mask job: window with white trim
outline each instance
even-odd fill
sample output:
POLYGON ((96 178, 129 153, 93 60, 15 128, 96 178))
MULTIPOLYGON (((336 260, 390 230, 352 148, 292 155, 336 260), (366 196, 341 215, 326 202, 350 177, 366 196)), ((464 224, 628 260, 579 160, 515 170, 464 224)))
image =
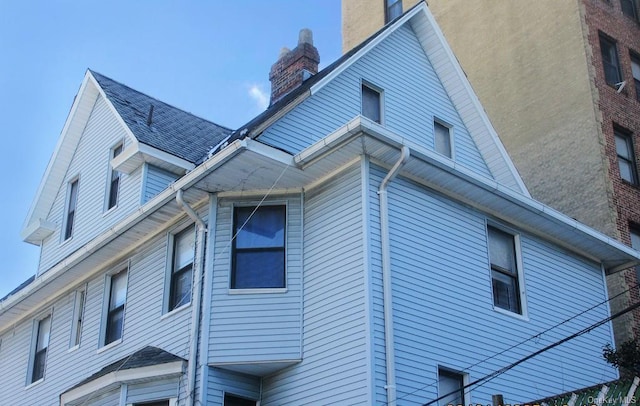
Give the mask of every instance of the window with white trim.
POLYGON ((64 224, 64 241, 72 237, 75 224, 75 218, 77 206, 78 189, 79 183, 79 179, 77 178, 68 183, 67 194, 67 202, 65 211, 64 224))
POLYGON ((520 288, 520 279, 516 249, 516 237, 513 235, 494 227, 487 226, 489 247, 488 245, 492 282, 493 301, 495 307, 510 311, 518 314, 522 314, 522 304, 520 288))
POLYGON ((51 315, 48 315, 41 319, 36 323, 34 331, 35 338, 34 347, 30 369, 29 383, 33 383, 43 379, 46 365, 47 353, 50 338, 51 322, 51 315))
POLYGON ((191 226, 186 229, 173 236, 173 243, 171 271, 169 286, 169 301, 168 312, 190 302, 192 289, 192 278, 195 247, 195 227, 191 226))
POLYGON ((451 137, 450 128, 434 120, 434 145, 435 151, 449 158, 452 158, 452 141, 451 137))
POLYGON ((638 184, 637 167, 636 165, 635 154, 631 134, 618 128, 614 128, 614 134, 616 151, 620 176, 624 180, 633 184, 638 184))
POLYGON ((382 124, 382 92, 362 82, 361 89, 361 112, 363 116, 379 124, 382 124))
POLYGON ((439 406, 456 405, 461 405, 465 404, 464 381, 464 375, 456 372, 441 368, 438 368, 438 397, 446 396, 438 401, 439 406))
MULTIPOLYGON (((111 168, 107 196, 107 210, 108 210, 116 206, 118 201, 121 173, 115 169, 111 168)), ((111 149, 110 158, 110 162, 115 158, 122 153, 123 148, 123 144, 121 143, 111 149)))
POLYGON ((86 288, 75 291, 74 305, 72 325, 70 347, 74 347, 79 345, 81 340, 82 328, 83 324, 85 301, 86 303, 86 288))
POLYGON ((108 277, 108 285, 107 306, 105 318, 104 337, 103 345, 107 345, 122 338, 124 322, 125 308, 127 292, 127 270, 125 269, 118 273, 108 277))
POLYGON ((234 226, 233 231, 231 289, 282 288, 286 287, 285 278, 286 205, 263 205, 258 207, 250 206, 238 206, 234 208, 234 226))
POLYGON ((402 15, 402 0, 385 0, 385 24, 389 22, 402 15))

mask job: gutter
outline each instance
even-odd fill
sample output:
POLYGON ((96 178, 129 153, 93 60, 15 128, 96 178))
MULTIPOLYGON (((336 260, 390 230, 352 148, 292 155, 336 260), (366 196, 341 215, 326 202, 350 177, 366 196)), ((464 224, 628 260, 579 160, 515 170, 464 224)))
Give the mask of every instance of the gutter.
POLYGON ((187 368, 189 396, 187 398, 187 406, 190 406, 194 404, 197 364, 197 349, 199 329, 201 304, 202 302, 202 286, 201 282, 202 278, 205 247, 205 240, 207 232, 207 225, 189 205, 183 200, 183 190, 179 189, 176 194, 176 202, 187 214, 195 223, 197 227, 196 246, 196 253, 194 258, 193 287, 193 302, 191 316, 190 344, 188 364, 187 368))
POLYGON ((401 152, 401 156, 388 173, 381 183, 378 191, 380 206, 381 250, 382 256, 383 297, 384 319, 385 353, 386 378, 387 380, 385 387, 387 394, 387 404, 395 406, 396 400, 395 356, 394 349, 394 340, 393 323, 392 290, 391 268, 390 255, 389 220, 387 188, 389 183, 393 180, 410 157, 410 149, 406 146, 402 146, 401 152))

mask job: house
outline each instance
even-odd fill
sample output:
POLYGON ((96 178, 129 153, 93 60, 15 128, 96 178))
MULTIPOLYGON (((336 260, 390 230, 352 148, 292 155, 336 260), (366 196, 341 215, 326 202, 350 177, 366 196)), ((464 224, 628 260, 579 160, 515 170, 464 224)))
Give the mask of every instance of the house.
MULTIPOLYGON (((638 169, 640 150, 640 3, 636 0, 595 0, 504 2, 453 0, 429 0, 428 4, 524 181, 534 198, 636 249, 640 249, 640 176, 638 169)), ((420 0, 342 0, 343 51, 349 50, 420 0)), ((618 298, 610 303, 613 312, 640 301, 639 276, 635 268, 608 276, 609 294, 618 298)), ((640 309, 613 321, 617 345, 640 336, 640 309)))
POLYGON ((498 392, 510 403, 543 397, 618 377, 601 356, 601 346, 613 341, 605 276, 640 263, 638 252, 532 199, 510 160, 426 5, 412 9, 319 73, 310 33, 303 30, 297 48, 282 55, 271 70, 273 103, 263 114, 234 131, 195 117, 92 71, 87 72, 25 225, 23 238, 42 247, 41 264, 35 279, 0 302, 0 393, 8 404, 79 405, 174 405, 423 404, 441 398, 439 402, 487 403, 498 392), (490 374, 583 329, 584 333, 488 380, 490 374))

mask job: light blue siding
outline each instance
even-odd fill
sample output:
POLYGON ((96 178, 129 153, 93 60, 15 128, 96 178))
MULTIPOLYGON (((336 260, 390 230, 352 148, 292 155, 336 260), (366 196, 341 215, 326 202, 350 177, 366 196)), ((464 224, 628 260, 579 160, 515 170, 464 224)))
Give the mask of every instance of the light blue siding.
MULTIPOLYGON (((478 379, 550 344, 607 317, 607 306, 603 305, 584 315, 514 349, 510 347, 607 299, 600 267, 541 241, 526 233, 520 233, 528 320, 493 310, 493 304, 486 237, 486 216, 399 177, 389 187, 394 319, 398 397, 408 404, 423 403, 436 398, 437 366, 467 371, 470 381, 478 379), (491 360, 486 358, 503 350, 507 351, 491 360)), ((615 378, 617 373, 601 358, 601 347, 611 339, 610 328, 606 325, 541 355, 498 377, 472 392, 472 403, 490 403, 492 394, 503 393, 506 402, 517 403, 539 398, 615 378)), ((378 339, 377 364, 384 358, 384 350, 378 339)), ((381 370, 376 376, 383 377, 381 370)))
POLYGON ((214 257, 213 262, 213 282, 209 346, 209 363, 247 363, 260 361, 296 360, 301 358, 301 319, 302 315, 301 302, 302 288, 301 283, 302 265, 302 219, 300 195, 281 197, 271 197, 262 204, 286 204, 287 209, 286 250, 286 292, 264 293, 244 293, 230 292, 232 219, 234 204, 258 204, 260 200, 234 199, 220 199, 217 214, 214 257))
POLYGON ((361 105, 361 79, 369 82, 383 90, 384 119, 383 125, 400 135, 430 150, 434 150, 433 120, 438 119, 452 126, 454 137, 455 161, 486 176, 491 175, 478 150, 411 29, 408 25, 399 29, 334 79, 317 93, 306 100, 264 132, 259 140, 292 152, 298 152, 335 130, 360 113, 361 105))
POLYGON ((130 142, 123 128, 111 111, 102 97, 98 97, 66 174, 46 220, 57 225, 56 230, 42 243, 38 274, 45 272, 61 260, 134 211, 140 205, 140 190, 142 167, 129 174, 121 174, 118 201, 116 207, 106 212, 107 185, 110 179, 111 169, 109 164, 111 147, 124 140, 126 147, 130 142), (77 176, 79 180, 78 187, 77 205, 72 238, 63 242, 62 232, 67 193, 67 183, 77 176))
POLYGON ((178 391, 179 379, 165 379, 167 380, 154 381, 128 385, 127 392, 127 403, 146 402, 156 400, 163 400, 171 398, 177 398, 179 390, 178 391))
POLYGON ((145 164, 146 168, 144 172, 145 173, 142 185, 142 194, 141 192, 142 199, 141 204, 145 203, 165 189, 174 181, 179 177, 175 174, 150 164, 145 164))
POLYGON ((359 163, 330 181, 305 193, 304 225, 304 331, 303 335, 304 351, 302 362, 264 379, 263 384, 263 405, 301 404, 369 404, 368 370, 365 304, 364 243, 362 228, 362 189, 359 163))
POLYGON ((253 376, 232 372, 210 367, 208 372, 207 389, 207 394, 206 405, 223 405, 224 394, 226 393, 250 399, 260 400, 260 389, 261 385, 260 378, 253 376))

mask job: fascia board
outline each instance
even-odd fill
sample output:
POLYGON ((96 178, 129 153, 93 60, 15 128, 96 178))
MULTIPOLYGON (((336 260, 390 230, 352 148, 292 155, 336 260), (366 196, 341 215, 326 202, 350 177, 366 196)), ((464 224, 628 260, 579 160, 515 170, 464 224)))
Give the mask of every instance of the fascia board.
POLYGON ((115 371, 100 377, 92 381, 63 393, 60 397, 61 405, 65 405, 69 403, 113 385, 120 385, 126 383, 130 383, 142 380, 157 379, 161 379, 178 376, 182 373, 184 366, 184 361, 174 361, 174 362, 143 367, 115 371))
POLYGON ((139 142, 137 146, 139 152, 143 154, 163 161, 186 170, 189 171, 194 169, 195 165, 188 161, 171 154, 148 145, 148 144, 141 143, 139 142))

